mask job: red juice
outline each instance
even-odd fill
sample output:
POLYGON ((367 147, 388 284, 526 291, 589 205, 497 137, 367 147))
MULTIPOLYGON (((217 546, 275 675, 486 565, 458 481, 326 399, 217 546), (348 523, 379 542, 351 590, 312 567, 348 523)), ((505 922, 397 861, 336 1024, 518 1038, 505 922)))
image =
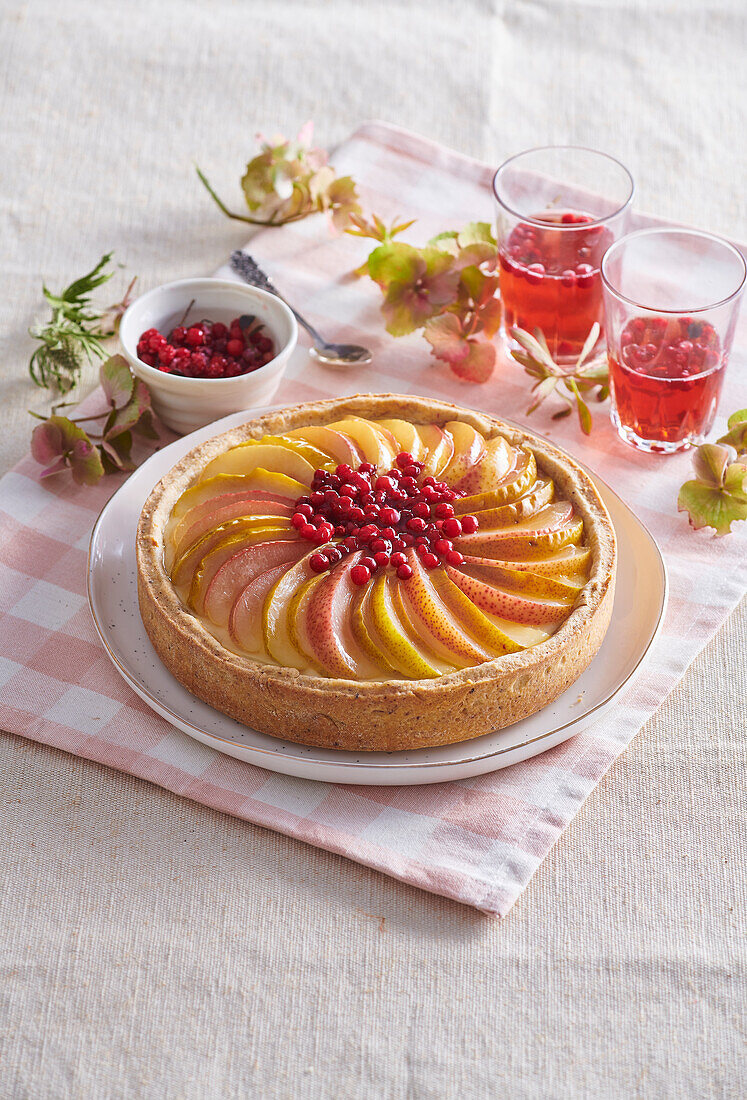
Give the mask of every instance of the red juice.
POLYGON ((720 341, 712 325, 689 318, 636 317, 627 323, 620 337, 619 357, 609 354, 610 379, 617 415, 621 428, 652 444, 650 450, 669 450, 668 445, 704 436, 713 423, 724 378, 727 357, 721 355, 720 341))
POLYGON ((500 286, 506 332, 516 326, 533 333, 536 327, 542 330, 552 355, 561 361, 577 358, 594 322, 603 323, 602 283, 599 269, 602 258, 613 237, 608 227, 593 223, 593 216, 577 211, 560 210, 533 215, 533 221, 543 225, 519 222, 500 247, 500 286))

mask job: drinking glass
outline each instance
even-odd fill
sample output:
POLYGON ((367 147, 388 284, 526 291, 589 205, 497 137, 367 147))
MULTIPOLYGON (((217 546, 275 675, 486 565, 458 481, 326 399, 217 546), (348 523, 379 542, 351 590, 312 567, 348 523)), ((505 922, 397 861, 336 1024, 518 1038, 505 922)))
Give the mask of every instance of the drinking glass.
POLYGON ((603 258, 602 268, 611 393, 611 417, 623 441, 649 453, 672 453, 702 442, 713 423, 726 371, 747 271, 743 255, 725 240, 695 230, 662 228, 637 231, 613 244, 603 258))
POLYGON ((602 256, 611 243, 623 234, 634 189, 632 177, 620 162, 604 153, 574 146, 552 146, 526 151, 507 160, 494 174, 493 189, 497 205, 497 229, 500 269, 500 288, 503 305, 502 337, 508 349, 520 347, 510 336, 511 327, 519 327, 532 333, 541 328, 552 356, 560 363, 574 363, 594 323, 604 324, 600 268, 602 256))

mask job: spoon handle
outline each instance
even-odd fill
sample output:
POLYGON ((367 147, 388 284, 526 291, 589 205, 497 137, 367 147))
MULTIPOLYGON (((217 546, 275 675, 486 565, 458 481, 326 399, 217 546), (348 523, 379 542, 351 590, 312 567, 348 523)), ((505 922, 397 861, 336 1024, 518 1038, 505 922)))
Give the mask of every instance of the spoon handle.
POLYGON ((257 263, 251 255, 242 250, 235 250, 231 256, 231 265, 234 271, 238 274, 249 284, 271 293, 283 301, 291 310, 299 324, 309 333, 316 344, 321 347, 325 346, 326 342, 317 331, 285 298, 278 290, 270 278, 257 263))

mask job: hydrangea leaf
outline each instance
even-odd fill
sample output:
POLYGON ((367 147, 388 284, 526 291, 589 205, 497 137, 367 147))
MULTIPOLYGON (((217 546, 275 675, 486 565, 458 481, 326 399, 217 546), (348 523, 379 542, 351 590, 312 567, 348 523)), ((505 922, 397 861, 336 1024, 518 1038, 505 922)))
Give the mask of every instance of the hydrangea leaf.
POLYGON ((465 226, 458 234, 457 238, 459 246, 462 248, 475 244, 484 244, 492 246, 494 250, 497 246, 497 241, 493 235, 490 223, 486 222, 472 222, 465 226))
POLYGON ((452 366, 455 374, 466 381, 478 383, 486 382, 492 375, 496 361, 496 349, 492 343, 469 337, 468 342, 468 355, 459 364, 452 366))
POLYGON ((369 274, 386 291, 382 310, 388 332, 395 336, 401 336, 420 328, 446 305, 454 300, 460 274, 452 269, 452 257, 436 248, 417 249, 400 241, 381 245, 369 258, 369 274))
POLYGON ((108 419, 103 433, 105 438, 111 441, 122 433, 130 431, 141 419, 145 414, 151 412, 151 403, 150 394, 145 384, 139 379, 134 379, 133 391, 127 404, 117 409, 113 409, 108 419))
MULTIPOLYGON (((732 523, 741 520, 747 520, 747 498, 742 499, 727 490, 725 486, 719 488, 697 480, 690 480, 681 487, 678 498, 678 510, 688 512, 690 525, 696 530, 705 527, 712 527, 720 537, 730 532, 732 523)), ((742 466, 743 473, 737 477, 741 476, 743 487, 747 469, 743 464, 733 464, 742 466)))
POLYGON ((502 314, 502 307, 500 299, 494 296, 478 308, 478 313, 480 325, 484 336, 489 339, 493 338, 497 332, 500 326, 502 314))
POLYGON ((424 336, 431 346, 434 356, 447 362, 453 368, 467 358, 469 351, 461 320, 453 313, 445 313, 440 316, 429 319, 424 328, 424 336))
POLYGON ((104 469, 100 455, 96 446, 85 436, 76 440, 70 453, 68 459, 74 481, 78 484, 87 485, 93 485, 104 475, 104 469))
POLYGON ((352 215, 359 214, 361 210, 354 180, 349 176, 334 178, 327 189, 327 207, 331 212, 332 224, 338 231, 342 231, 348 224, 352 215))
POLYGON ((733 451, 729 448, 716 444, 706 444, 697 448, 693 457, 693 466, 697 479, 719 489, 724 483, 724 476, 727 468, 734 457, 733 451))
POLYGON ((113 355, 100 366, 100 380, 108 403, 116 409, 127 404, 132 395, 134 386, 134 379, 127 362, 122 355, 113 355))
POLYGON ((718 443, 731 445, 739 452, 747 451, 747 408, 736 412, 729 417, 728 424, 729 431, 717 441, 718 443))

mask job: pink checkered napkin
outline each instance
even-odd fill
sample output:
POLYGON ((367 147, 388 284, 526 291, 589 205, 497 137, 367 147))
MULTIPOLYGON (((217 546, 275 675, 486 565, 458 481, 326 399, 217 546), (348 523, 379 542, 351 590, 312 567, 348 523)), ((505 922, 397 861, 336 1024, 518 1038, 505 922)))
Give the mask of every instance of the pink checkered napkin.
MULTIPOLYGON (((743 531, 721 540, 691 530, 675 509, 677 487, 689 475, 686 455, 663 460, 638 454, 619 443, 602 409, 590 440, 581 436, 574 419, 552 422, 549 411, 532 419, 532 427, 570 450, 608 481, 654 533, 667 561, 672 593, 663 635, 637 685, 604 717, 586 732, 532 760, 473 780, 409 788, 339 786, 280 776, 227 757, 191 739, 151 712, 118 676, 96 638, 85 595, 86 550, 95 516, 121 481, 109 477, 93 489, 78 489, 65 475, 40 483, 37 465, 28 457, 0 481, 0 723, 8 730, 147 779, 194 800, 342 854, 402 880, 501 916, 507 913, 533 873, 601 776, 658 706, 745 592, 747 545, 743 531)), ((487 386, 463 385, 431 359, 421 338, 390 339, 382 328, 377 288, 348 274, 366 256, 367 242, 331 236, 323 219, 315 218, 254 237, 250 249, 292 299, 333 339, 364 339, 375 351, 374 363, 351 374, 339 374, 319 367, 299 348, 276 399, 288 403, 361 391, 402 391, 449 399, 526 423, 527 382, 515 364, 503 363, 487 386)), ((490 219, 489 168, 415 136, 378 124, 366 125, 338 150, 335 164, 361 182, 366 206, 385 216, 417 217, 414 241, 474 218, 490 219)), ((741 322, 721 408, 725 411, 747 406, 744 378, 747 354, 747 315, 741 322)))

